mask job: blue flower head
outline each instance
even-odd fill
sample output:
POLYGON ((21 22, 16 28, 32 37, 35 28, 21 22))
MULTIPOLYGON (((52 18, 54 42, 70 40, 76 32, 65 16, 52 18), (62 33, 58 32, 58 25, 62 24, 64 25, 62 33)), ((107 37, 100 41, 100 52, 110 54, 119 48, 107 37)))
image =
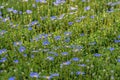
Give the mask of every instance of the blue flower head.
POLYGON ((77 70, 76 75, 80 75, 81 73, 82 72, 78 71, 77 70))
POLYGON ((30 26, 32 26, 38 24, 38 21, 34 20, 36 21, 32 21, 30 24, 30 26))
POLYGON ((74 22, 67 22, 69 23, 67 24, 71 26, 73 23, 74 22))
POLYGON ((78 66, 85 67, 87 65, 85 64, 78 64, 78 66))
POLYGON ((68 65, 72 63, 69 61, 65 61, 67 62, 63 62, 63 65, 68 65))
POLYGON ((69 37, 65 39, 65 42, 68 42, 66 43, 70 42, 70 38, 69 37))
POLYGON ((28 14, 31 14, 33 12, 30 10, 26 10, 27 15, 28 14))
POLYGON ((19 51, 19 52, 23 52, 27 49, 23 46, 20 46, 19 51))
POLYGON ((117 37, 120 38, 120 35, 117 37))
POLYGON ((112 47, 110 47, 109 50, 112 51, 115 49, 112 47))
POLYGON ((20 61, 18 60, 14 60, 14 63, 18 63, 20 61))
POLYGON ((48 60, 53 61, 54 59, 54 57, 50 56, 47 57, 48 60))
POLYGON ((18 11, 17 10, 13 10, 13 12, 15 15, 18 11))
POLYGON ((59 76, 59 74, 57 73, 53 73, 55 74, 51 74, 50 76, 55 77, 55 76, 59 76))
POLYGON ((34 78, 32 77, 34 77, 38 78, 39 76, 39 74, 35 72, 31 72, 30 75, 30 77, 34 78))
POLYGON ((32 27, 29 27, 28 30, 31 31, 32 29, 32 27))
POLYGON ((86 11, 90 10, 90 6, 88 6, 83 9, 86 11))
POLYGON ((51 20, 54 20, 58 18, 55 16, 51 16, 51 20))
POLYGON ((46 0, 36 0, 36 2, 44 3, 48 3, 47 2, 46 0))
POLYGON ((55 38, 54 36, 55 40, 60 40, 61 36, 55 36, 55 38))
POLYGON ((120 43, 120 40, 114 40, 115 43, 120 43))
POLYGON ((2 12, 0 10, 0 15, 2 15, 2 12))
POLYGON ((81 32, 80 36, 84 36, 86 34, 82 33, 81 32))
POLYGON ((61 4, 65 3, 66 0, 56 0, 56 1, 52 3, 56 6, 57 6, 61 4))
POLYGON ((96 57, 100 57, 102 55, 98 53, 95 53, 94 56, 96 57))
POLYGON ((1 30, 0 33, 0 35, 2 35, 6 33, 8 31, 4 30, 1 30))
POLYGON ((7 80, 15 80, 15 77, 11 77, 7 80))
POLYGON ((90 16, 90 18, 94 19, 94 16, 90 16))
POLYGON ((7 8, 8 13, 9 12, 12 12, 13 10, 13 8, 7 8))
POLYGON ((23 54, 24 57, 27 57, 27 54, 23 54))
POLYGON ((120 59, 117 59, 118 62, 120 62, 120 59))
POLYGON ((22 11, 19 11, 19 14, 22 14, 22 11))
POLYGON ((44 40, 42 44, 45 45, 49 45, 50 43, 47 39, 45 42, 44 40))
POLYGON ((75 57, 71 59, 74 61, 79 61, 79 58, 75 57))
POLYGON ((22 42, 20 41, 16 42, 14 42, 13 45, 15 46, 22 45, 22 42))
POLYGON ((64 55, 68 55, 68 52, 63 52, 60 54, 64 55))
POLYGON ((6 50, 8 49, 0 49, 0 54, 2 54, 8 51, 6 50))
POLYGON ((6 61, 8 59, 4 57, 1 59, 0 58, 0 63, 2 63, 6 61))
POLYGON ((80 75, 80 74, 84 75, 86 73, 84 72, 78 71, 77 70, 76 75, 80 75))

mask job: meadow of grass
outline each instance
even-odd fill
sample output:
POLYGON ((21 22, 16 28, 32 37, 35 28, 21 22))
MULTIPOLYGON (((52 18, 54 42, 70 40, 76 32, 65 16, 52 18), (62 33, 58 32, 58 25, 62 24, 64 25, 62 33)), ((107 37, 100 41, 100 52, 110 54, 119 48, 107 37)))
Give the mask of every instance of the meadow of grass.
POLYGON ((117 0, 0 0, 0 80, 120 80, 120 2, 117 0))

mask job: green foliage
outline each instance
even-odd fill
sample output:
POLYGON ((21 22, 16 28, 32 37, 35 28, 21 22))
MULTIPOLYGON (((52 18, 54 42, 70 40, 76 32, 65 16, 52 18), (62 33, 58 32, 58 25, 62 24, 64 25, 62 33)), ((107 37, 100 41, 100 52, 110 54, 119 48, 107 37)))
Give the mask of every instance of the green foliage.
MULTIPOLYGON (((92 1, 86 0, 67 0, 61 4, 57 6, 54 5, 55 0, 46 0, 48 3, 37 2, 34 0, 27 0, 29 1, 21 0, 0 0, 0 12, 3 14, 0 14, 0 29, 0 80, 8 80, 11 76, 15 77, 15 80, 42 80, 52 77, 52 80, 112 80, 112 79, 116 80, 120 80, 120 73, 119 75, 120 70, 119 65, 120 67, 120 58, 119 54, 120 50, 120 21, 119 17, 120 15, 119 4, 112 7, 110 5, 106 5, 111 1, 107 0, 90 0, 92 1), (31 72, 35 72, 39 74, 38 79, 34 76, 33 79, 30 75, 31 72), (58 72, 59 76, 51 76, 50 75, 58 72), (8 9, 12 8, 18 12, 14 11, 9 12, 8 9), (80 59, 77 61, 71 60, 76 57, 80 59), (109 9, 113 9, 113 12, 108 11, 109 9), (90 7, 90 9, 86 10, 84 9, 90 7), (76 8, 73 11, 72 8, 76 8), (59 35, 61 37, 55 37, 59 35), (19 12, 22 11, 22 13, 19 12)), ((114 4, 116 0, 112 0, 114 4)))

